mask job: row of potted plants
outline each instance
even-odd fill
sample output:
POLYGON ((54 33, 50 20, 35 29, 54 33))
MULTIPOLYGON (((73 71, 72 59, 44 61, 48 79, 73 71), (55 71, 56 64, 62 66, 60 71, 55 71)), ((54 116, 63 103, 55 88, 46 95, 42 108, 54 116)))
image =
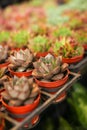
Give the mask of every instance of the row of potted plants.
MULTIPOLYGON (((57 57, 52 56, 54 55, 49 54, 45 57, 41 57, 40 59, 36 60, 33 55, 28 48, 24 50, 21 50, 12 52, 12 54, 10 54, 8 59, 7 62, 8 64, 2 67, 1 70, 5 67, 10 72, 10 76, 8 73, 8 71, 3 74, 5 77, 6 73, 9 77, 8 80, 2 76, 0 80, 2 81, 1 84, 3 85, 4 91, 1 93, 2 103, 6 108, 10 115, 18 121, 20 121, 22 120, 39 105, 41 97, 39 87, 46 89, 46 91, 52 93, 52 94, 56 93, 61 85, 65 84, 68 79, 69 74, 68 65, 67 63, 62 63, 62 58, 61 56, 57 57)), ((38 121, 39 117, 38 115, 34 117, 31 122, 33 126, 37 121, 38 121)), ((65 93, 59 97, 57 101, 60 101, 61 98, 61 100, 65 97, 65 93)))
MULTIPOLYGON (((76 11, 63 12, 63 15, 69 16, 68 22, 63 24, 61 27, 57 24, 56 26, 52 25, 47 21, 48 17, 43 9, 39 7, 35 8, 33 7, 29 8, 27 4, 19 6, 14 6, 6 8, 4 11, 1 11, 0 24, 4 24, 0 28, 0 79, 0 83, 3 88, 0 96, 2 103, 7 109, 9 114, 18 121, 22 120, 39 106, 41 99, 40 89, 45 89, 43 90, 51 94, 55 94, 60 88, 64 84, 68 81, 69 76, 69 72, 68 68, 69 64, 73 64, 81 61, 84 56, 84 49, 87 50, 86 39, 87 28, 85 16, 87 11, 82 12, 76 11), (10 23, 9 21, 10 18, 10 23)), ((62 101, 66 96, 66 92, 63 92, 55 101, 57 102, 62 101)), ((33 126, 39 119, 39 114, 30 121, 33 126)))

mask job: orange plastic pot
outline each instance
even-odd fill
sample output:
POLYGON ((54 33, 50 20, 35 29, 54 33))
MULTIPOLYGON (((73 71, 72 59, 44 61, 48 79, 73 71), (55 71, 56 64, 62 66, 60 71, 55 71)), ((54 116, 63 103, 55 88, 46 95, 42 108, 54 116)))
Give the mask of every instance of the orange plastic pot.
POLYGON ((62 58, 63 63, 68 63, 69 64, 76 63, 82 60, 84 55, 82 54, 83 55, 72 57, 74 58, 62 58))
POLYGON ((9 72, 14 76, 20 77, 19 78, 23 76, 27 77, 32 75, 32 70, 31 70, 27 72, 16 72, 11 69, 11 68, 8 68, 9 72))
POLYGON ((6 67, 11 63, 7 62, 5 63, 0 64, 0 68, 6 67))
POLYGON ((38 52, 36 55, 37 58, 44 57, 50 52, 38 52))
MULTIPOLYGON (((9 113, 14 116, 14 117, 17 121, 21 121, 28 115, 39 105, 40 101, 40 94, 39 94, 35 101, 31 104, 25 106, 21 106, 17 107, 10 106, 4 102, 6 101, 3 100, 3 97, 2 99, 2 103, 6 108, 9 113)), ((37 121, 39 117, 37 116, 36 116, 32 119, 31 123, 33 124, 37 121)))
POLYGON ((83 44, 84 49, 87 50, 87 44, 83 44))
POLYGON ((64 84, 65 84, 68 79, 69 74, 69 70, 67 68, 67 73, 64 78, 56 81, 50 82, 44 82, 39 80, 35 78, 36 83, 40 86, 43 87, 50 88, 48 89, 52 88, 56 88, 57 86, 57 88, 64 84))

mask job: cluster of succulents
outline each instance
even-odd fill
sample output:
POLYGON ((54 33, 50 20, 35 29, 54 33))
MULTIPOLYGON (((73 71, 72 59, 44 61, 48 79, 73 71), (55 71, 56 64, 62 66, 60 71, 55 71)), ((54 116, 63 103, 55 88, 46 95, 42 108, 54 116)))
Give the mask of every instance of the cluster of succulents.
POLYGON ((29 78, 23 77, 19 78, 15 77, 13 79, 8 82, 8 81, 4 83, 4 86, 5 90, 2 94, 3 99, 6 101, 9 106, 21 106, 29 104, 32 104, 36 98, 39 94, 40 91, 37 84, 35 83, 33 78, 29 78))
POLYGON ((28 49, 22 50, 17 51, 19 52, 15 51, 14 50, 13 54, 11 54, 8 60, 10 63, 10 65, 9 66, 14 69, 16 69, 16 71, 23 72, 23 71, 27 71, 31 69, 32 69, 32 62, 34 58, 34 57, 31 51, 27 48, 28 49))
POLYGON ((71 57, 82 55, 84 52, 84 48, 79 44, 74 43, 76 44, 70 44, 70 39, 66 39, 64 36, 64 38, 58 41, 56 41, 53 47, 53 51, 55 55, 61 55, 65 58, 73 58, 71 57))
POLYGON ((64 73, 68 67, 68 64, 66 63, 62 63, 62 57, 61 56, 57 57, 52 56, 54 55, 48 54, 47 56, 43 57, 42 57, 37 61, 33 63, 35 69, 34 70, 32 74, 32 75, 38 79, 42 80, 43 81, 54 81, 62 79, 65 75, 64 74, 64 73))
MULTIPOLYGON (((34 1, 27 4, 7 7, 7 8, 3 10, 1 8, 0 23, 0 57, 0 64, 1 64, 7 61, 10 63, 9 67, 13 70, 17 72, 27 72, 32 70, 33 68, 32 76, 42 81, 56 81, 62 79, 63 79, 66 74, 66 71, 68 67, 68 63, 62 63, 62 58, 71 58, 75 56, 83 55, 84 51, 83 46, 77 43, 83 43, 83 44, 87 43, 86 32, 87 34, 87 20, 85 17, 87 14, 86 7, 84 3, 84 8, 77 8, 77 5, 74 0, 74 4, 71 2, 58 8, 56 7, 58 6, 53 5, 52 8, 48 7, 43 9, 44 8, 42 8, 44 2, 39 1, 35 0, 34 1), (35 59, 36 54, 39 52, 50 52, 51 48, 52 50, 53 55, 49 54, 48 55, 37 60, 37 58, 35 59), (79 31, 81 30, 83 31, 80 35, 79 31), (68 13, 64 12, 69 9, 68 13), (76 10, 71 11, 73 10, 72 9, 78 9, 76 10), (41 7, 38 7, 39 4, 41 7), (75 35, 75 39, 74 41, 74 37, 75 35), (12 48, 13 46, 13 50, 12 52, 12 48), (19 49, 18 51, 15 49, 19 49), (11 51, 9 54, 9 50, 11 51)), ((24 77, 19 78, 15 78, 11 77, 13 79, 9 80, 6 80, 7 76, 5 76, 6 71, 7 67, 3 67, 5 68, 0 68, 0 84, 4 83, 5 90, 6 90, 2 95, 5 101, 11 106, 15 106, 26 105, 32 103, 35 99, 39 92, 38 86, 37 85, 34 81, 33 79, 24 77)), ((80 0, 76 0, 78 1, 76 2, 81 4, 80 0)))
POLYGON ((35 37, 30 41, 30 43, 29 48, 30 46, 31 50, 34 50, 32 51, 37 53, 38 52, 48 52, 50 48, 50 43, 48 42, 50 42, 48 38, 44 36, 39 35, 35 37))
POLYGON ((87 34, 84 32, 78 32, 80 33, 75 33, 75 37, 78 42, 78 43, 83 44, 87 44, 87 34))
POLYGON ((8 31, 1 31, 0 34, 0 44, 4 44, 8 43, 8 42, 10 38, 10 32, 8 31))
POLYGON ((64 27, 60 27, 62 28, 55 29, 55 31, 53 31, 53 35, 58 38, 61 37, 65 37, 72 36, 72 30, 71 32, 70 28, 64 27))
POLYGON ((12 42, 14 47, 16 47, 20 48, 24 46, 27 46, 29 38, 29 32, 25 30, 21 30, 21 31, 16 32, 12 34, 12 42))

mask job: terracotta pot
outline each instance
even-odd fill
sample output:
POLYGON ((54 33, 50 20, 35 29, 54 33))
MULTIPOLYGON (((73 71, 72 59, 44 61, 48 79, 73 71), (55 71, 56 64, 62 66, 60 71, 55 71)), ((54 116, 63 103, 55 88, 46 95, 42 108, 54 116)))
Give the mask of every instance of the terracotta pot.
POLYGON ((83 53, 82 55, 73 57, 74 58, 62 58, 63 63, 68 63, 69 64, 76 63, 82 60, 84 55, 83 53))
POLYGON ((50 52, 38 52, 36 55, 37 58, 44 57, 50 52))
MULTIPOLYGON (((36 109, 34 108, 37 108, 40 102, 40 94, 39 94, 35 101, 31 104, 25 106, 21 106, 17 107, 10 106, 7 104, 5 102, 2 97, 2 103, 6 108, 8 112, 12 117, 18 121, 21 121, 27 116, 34 110, 36 109)), ((31 121, 32 125, 33 124, 36 122, 38 122, 36 121, 40 118, 39 117, 38 115, 34 117, 31 121)))
POLYGON ((31 70, 27 72, 16 72, 10 68, 8 67, 9 72, 14 76, 20 77, 19 78, 23 76, 27 77, 32 75, 32 70, 31 70))
POLYGON ((11 63, 7 62, 5 63, 0 64, 0 68, 6 67, 11 63))
POLYGON ((87 44, 83 44, 84 49, 87 50, 87 44))
POLYGON ((67 73, 64 78, 57 81, 49 82, 44 82, 39 80, 35 78, 36 83, 41 87, 45 88, 49 88, 49 89, 53 88, 57 88, 64 84, 65 84, 68 79, 69 74, 69 70, 67 68, 67 73))

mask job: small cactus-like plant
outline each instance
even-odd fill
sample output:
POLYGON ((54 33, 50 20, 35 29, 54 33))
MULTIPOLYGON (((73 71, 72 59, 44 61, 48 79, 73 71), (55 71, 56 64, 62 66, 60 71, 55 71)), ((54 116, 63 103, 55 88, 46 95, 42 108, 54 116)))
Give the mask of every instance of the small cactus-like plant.
POLYGON ((37 53, 38 52, 45 52, 49 51, 50 45, 50 44, 47 37, 39 35, 35 37, 34 38, 34 39, 30 41, 30 45, 29 43, 30 48, 32 51, 37 53))
POLYGON ((61 28, 56 29, 53 31, 53 35, 58 38, 59 37, 63 37, 66 36, 64 37, 72 36, 72 32, 69 28, 65 27, 61 27, 61 28))
POLYGON ((29 79, 25 77, 21 77, 21 78, 14 77, 13 79, 7 82, 4 82, 4 86, 5 90, 2 94, 2 97, 6 102, 9 106, 23 106, 28 104, 32 104, 38 95, 40 91, 37 84, 35 83, 33 78, 29 78, 29 79))
POLYGON ((24 71, 28 69, 29 69, 30 65, 32 64, 33 58, 34 58, 32 52, 28 49, 24 49, 26 50, 21 50, 17 52, 16 50, 12 55, 11 54, 8 60, 13 66, 14 70, 16 68, 17 71, 24 71))
POLYGON ((8 42, 10 38, 10 33, 7 31, 1 31, 0 34, 0 44, 6 43, 4 44, 8 43, 8 42))
POLYGON ((28 42, 30 36, 28 31, 22 30, 20 31, 19 31, 15 33, 12 34, 12 43, 14 43, 13 46, 19 48, 24 47, 22 46, 27 46, 28 42))
POLYGON ((33 63, 33 64, 35 68, 32 74, 32 75, 38 79, 44 80, 42 79, 47 80, 55 81, 63 78, 64 77, 64 73, 68 67, 68 64, 66 63, 62 63, 62 57, 60 56, 55 58, 55 57, 50 54, 49 54, 45 57, 41 57, 38 61, 33 63))
POLYGON ((55 44, 53 46, 53 50, 54 54, 58 55, 62 55, 63 58, 71 58, 75 56, 83 55, 84 51, 83 47, 80 45, 75 43, 73 46, 70 42, 72 42, 68 39, 66 39, 65 37, 60 40, 55 42, 55 44))

